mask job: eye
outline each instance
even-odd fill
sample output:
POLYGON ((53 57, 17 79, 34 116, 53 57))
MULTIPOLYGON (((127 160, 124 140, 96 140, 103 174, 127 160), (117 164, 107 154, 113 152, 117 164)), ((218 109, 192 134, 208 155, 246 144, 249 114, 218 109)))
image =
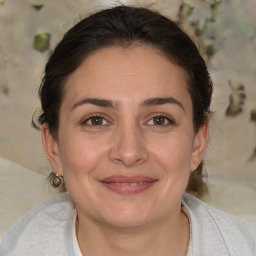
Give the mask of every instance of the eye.
POLYGON ((161 115, 157 115, 159 116, 156 116, 150 119, 148 123, 150 125, 162 126, 166 126, 172 124, 174 124, 174 122, 171 118, 161 115))
POLYGON ((95 126, 107 125, 108 123, 103 117, 99 116, 92 116, 88 118, 84 121, 83 122, 82 124, 84 124, 88 125, 95 126))

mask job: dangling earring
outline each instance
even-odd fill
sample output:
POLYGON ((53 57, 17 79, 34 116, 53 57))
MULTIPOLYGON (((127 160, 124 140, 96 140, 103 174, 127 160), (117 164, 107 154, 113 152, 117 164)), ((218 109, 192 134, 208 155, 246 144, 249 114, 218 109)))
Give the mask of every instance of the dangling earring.
POLYGON ((59 174, 56 174, 52 175, 52 176, 50 180, 50 184, 51 182, 52 187, 57 188, 61 187, 64 183, 64 181, 63 177, 58 175, 59 174))

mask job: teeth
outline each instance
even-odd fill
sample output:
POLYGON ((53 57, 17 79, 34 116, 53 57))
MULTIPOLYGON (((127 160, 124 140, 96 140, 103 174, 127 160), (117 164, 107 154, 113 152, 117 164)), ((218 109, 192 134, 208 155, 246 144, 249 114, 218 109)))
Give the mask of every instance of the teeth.
POLYGON ((128 186, 130 184, 128 183, 113 183, 115 184, 123 186, 128 186))
POLYGON ((148 182, 135 182, 127 183, 129 182, 125 183, 115 182, 117 183, 112 183, 114 184, 122 186, 134 186, 134 187, 139 185, 148 184, 148 182))

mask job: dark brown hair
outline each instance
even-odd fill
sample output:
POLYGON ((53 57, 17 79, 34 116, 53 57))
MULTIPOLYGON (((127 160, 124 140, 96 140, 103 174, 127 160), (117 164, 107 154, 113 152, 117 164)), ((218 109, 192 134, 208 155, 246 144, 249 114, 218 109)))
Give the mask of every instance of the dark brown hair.
MULTIPOLYGON (((58 134, 59 116, 59 112, 63 98, 66 79, 79 67, 84 59, 95 51, 105 47, 114 46, 128 47, 134 44, 148 45, 160 51, 173 62, 180 66, 186 72, 188 83, 188 90, 190 94, 193 106, 193 123, 195 133, 209 119, 212 90, 212 83, 206 65, 195 44, 185 32, 184 33, 177 23, 162 15, 157 12, 145 8, 124 6, 120 6, 100 11, 83 19, 70 29, 52 52, 45 68, 45 74, 39 90, 42 112, 38 119, 39 124, 48 123, 50 131, 57 139, 58 134)), ((204 185, 203 178, 203 161, 198 167, 196 171, 192 172, 187 189, 187 191, 197 193, 201 191, 204 185)))

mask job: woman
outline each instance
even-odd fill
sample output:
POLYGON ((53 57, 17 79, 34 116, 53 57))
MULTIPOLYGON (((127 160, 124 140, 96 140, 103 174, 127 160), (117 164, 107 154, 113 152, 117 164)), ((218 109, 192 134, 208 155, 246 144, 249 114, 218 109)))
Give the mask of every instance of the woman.
POLYGON ((10 230, 4 239, 0 251, 2 255, 83 255, 87 256, 138 255, 149 256, 154 255, 256 255, 256 230, 255 226, 216 210, 190 195, 183 192, 200 190, 202 186, 202 161, 208 138, 212 84, 205 64, 193 42, 174 22, 159 14, 148 9, 120 6, 98 12, 84 19, 68 31, 52 53, 45 69, 45 74, 39 93, 42 106, 42 113, 39 119, 44 147, 53 170, 51 181, 53 186, 60 187, 64 182, 68 193, 61 193, 22 217, 10 230))

